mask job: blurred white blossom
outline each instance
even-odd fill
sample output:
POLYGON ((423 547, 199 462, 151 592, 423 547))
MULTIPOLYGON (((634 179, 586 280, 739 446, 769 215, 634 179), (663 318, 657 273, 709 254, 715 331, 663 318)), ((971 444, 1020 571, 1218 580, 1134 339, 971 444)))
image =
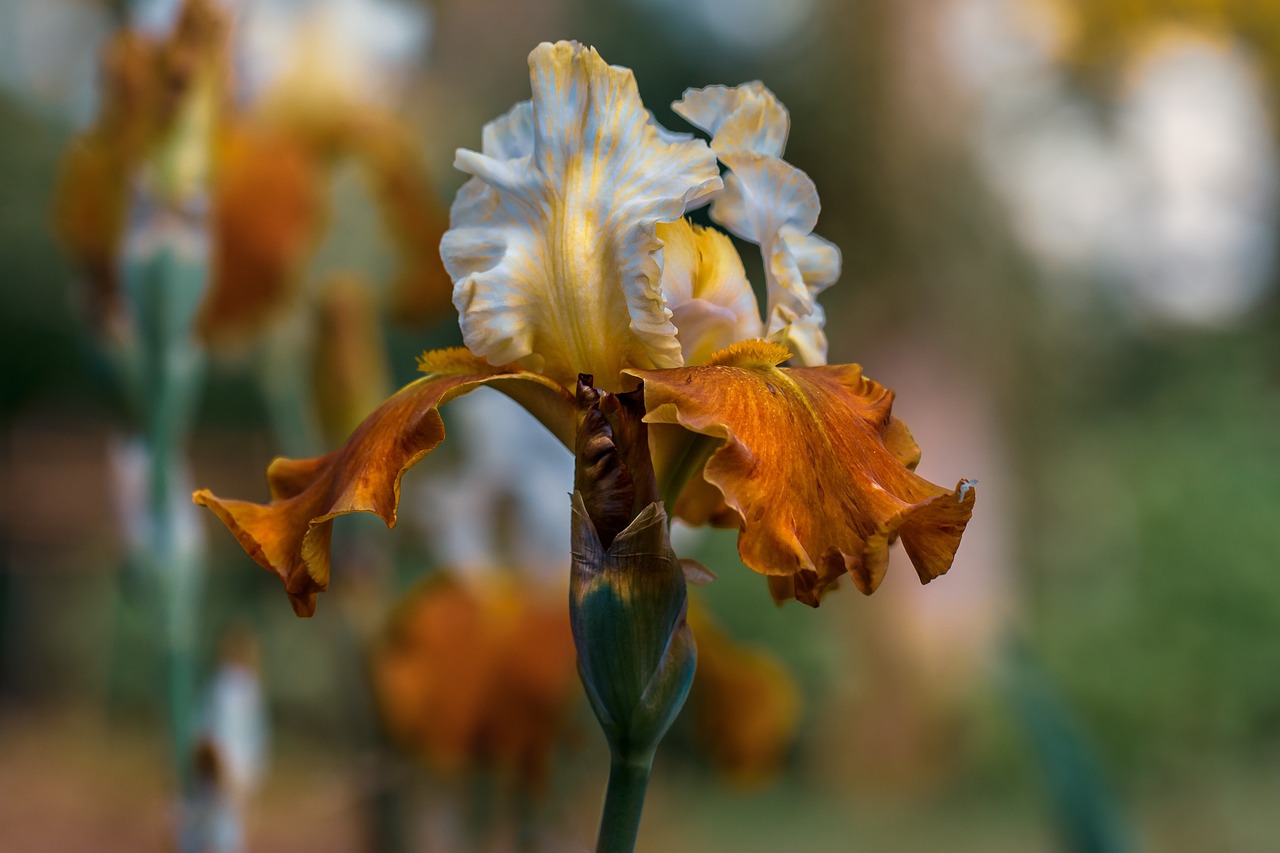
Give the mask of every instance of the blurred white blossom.
POLYGON ((487 571, 507 566, 511 558, 519 559, 520 568, 536 573, 545 570, 549 578, 563 573, 569 561, 569 538, 564 534, 570 512, 569 495, 573 488, 573 458, 564 446, 519 405, 499 392, 484 388, 449 404, 450 443, 462 448, 462 461, 452 473, 433 473, 423 484, 420 517, 429 535, 431 548, 443 563, 458 571, 487 571), (499 553, 503 542, 515 545, 516 553, 499 553))
POLYGON ((1055 8, 1044 2, 1021 4, 1012 0, 960 0, 953 6, 954 26, 948 27, 951 61, 976 101, 974 143, 977 162, 1008 209, 1015 233, 1044 266, 1051 281, 1075 285, 1084 279, 1108 288, 1140 318, 1191 325, 1222 326, 1241 319, 1261 298, 1274 273, 1277 185, 1275 154, 1261 81, 1240 46, 1187 31, 1153 33, 1129 61, 1124 89, 1114 104, 1088 99, 1073 83, 1057 58, 1070 33, 1070 20, 1027 10, 1055 8))
POLYGON ((233 0, 238 10, 237 71, 244 98, 251 100, 279 85, 288 75, 307 75, 309 88, 329 90, 335 96, 364 100, 401 92, 410 74, 425 58, 432 27, 427 5, 406 0, 233 0))

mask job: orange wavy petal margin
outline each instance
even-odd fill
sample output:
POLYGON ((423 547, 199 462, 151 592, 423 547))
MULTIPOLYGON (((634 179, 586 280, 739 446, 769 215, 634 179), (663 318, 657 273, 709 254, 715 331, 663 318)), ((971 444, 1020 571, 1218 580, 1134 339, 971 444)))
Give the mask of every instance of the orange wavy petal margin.
POLYGON ((437 446, 446 436, 437 407, 482 385, 505 390, 519 384, 518 396, 539 395, 549 407, 561 405, 571 414, 573 399, 558 385, 538 375, 508 367, 494 367, 462 349, 426 353, 419 364, 427 376, 404 387, 362 422, 341 448, 325 456, 299 460, 276 458, 266 472, 272 498, 269 504, 219 498, 204 488, 193 493, 194 502, 209 508, 225 523, 251 558, 281 578, 296 614, 309 617, 315 610, 317 593, 329 587, 331 523, 339 514, 373 512, 390 527, 395 526, 401 479, 404 473, 437 446))
POLYGON ((893 392, 863 376, 859 365, 847 365, 789 369, 776 366, 791 355, 780 345, 757 341, 736 345, 715 355, 707 365, 663 370, 628 370, 643 381, 648 422, 672 424, 725 440, 703 468, 704 479, 717 488, 740 522, 739 553, 745 564, 768 577, 771 592, 778 601, 793 598, 816 607, 824 593, 846 573, 863 594, 874 592, 887 570, 889 545, 899 536, 923 583, 948 571, 975 503, 975 491, 967 480, 948 491, 911 472, 920 454, 905 427, 891 416, 893 392))

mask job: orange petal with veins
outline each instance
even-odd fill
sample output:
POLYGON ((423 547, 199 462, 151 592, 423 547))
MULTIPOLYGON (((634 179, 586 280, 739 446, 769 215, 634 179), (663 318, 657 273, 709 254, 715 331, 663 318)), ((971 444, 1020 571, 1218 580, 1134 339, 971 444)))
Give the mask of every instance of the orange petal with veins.
POLYGON ((437 407, 484 384, 503 390, 520 385, 519 396, 537 395, 548 409, 562 405, 571 419, 574 403, 566 390, 541 376, 508 367, 495 367, 463 350, 448 350, 425 354, 420 364, 428 376, 404 387, 364 420, 341 448, 325 456, 302 460, 276 459, 267 470, 272 500, 269 504, 219 498, 203 488, 193 495, 194 501, 213 510, 256 562, 281 577, 297 615, 308 616, 314 614, 316 594, 329 584, 329 552, 332 520, 339 515, 355 512, 375 513, 390 527, 395 525, 401 476, 443 440, 445 433, 437 407))
POLYGON ((847 573, 859 590, 868 595, 877 588, 887 567, 889 545, 899 536, 923 583, 948 571, 974 506, 975 492, 964 480, 955 490, 947 490, 912 473, 920 452, 904 427, 891 416, 893 392, 863 376, 859 365, 845 365, 787 369, 776 366, 790 356, 781 345, 754 341, 735 345, 715 355, 707 365, 672 369, 627 371, 643 380, 648 422, 677 424, 688 430, 722 439, 725 444, 710 457, 701 475, 720 492, 740 523, 739 554, 748 567, 769 576, 771 591, 777 599, 793 598, 816 607, 823 593, 847 573))

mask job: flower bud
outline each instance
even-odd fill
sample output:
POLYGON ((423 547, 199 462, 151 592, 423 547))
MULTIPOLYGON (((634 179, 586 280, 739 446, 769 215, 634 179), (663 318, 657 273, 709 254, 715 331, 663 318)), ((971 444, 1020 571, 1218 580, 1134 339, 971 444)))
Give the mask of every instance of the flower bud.
POLYGON ((670 545, 666 514, 658 498, 641 403, 637 394, 614 395, 591 388, 589 376, 579 379, 578 397, 581 417, 577 438, 577 461, 573 502, 570 614, 582 681, 616 759, 646 765, 661 739, 683 705, 693 679, 697 655, 692 633, 686 623, 687 597, 682 567, 670 545))

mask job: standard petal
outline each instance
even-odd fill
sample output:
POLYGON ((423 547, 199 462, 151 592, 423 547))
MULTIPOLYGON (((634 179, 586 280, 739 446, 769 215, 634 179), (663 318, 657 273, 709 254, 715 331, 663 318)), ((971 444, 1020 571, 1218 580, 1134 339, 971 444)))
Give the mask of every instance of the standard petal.
POLYGON ((776 367, 791 354, 774 343, 746 342, 719 354, 706 366, 656 371, 629 371, 643 381, 648 421, 673 424, 724 440, 703 469, 705 480, 719 489, 740 524, 739 552, 746 565, 770 577, 773 592, 816 606, 823 592, 847 573, 859 590, 869 595, 877 587, 887 566, 889 544, 899 536, 923 583, 947 572, 974 505, 974 490, 964 483, 950 491, 916 476, 903 462, 913 462, 915 444, 891 416, 893 392, 864 377, 857 365, 788 369, 776 367))
POLYGON ((540 45, 530 56, 533 97, 527 110, 521 105, 487 129, 484 154, 460 149, 455 165, 475 177, 459 192, 441 248, 468 348, 493 363, 517 362, 570 386, 580 372, 594 374, 600 387, 613 391, 621 368, 674 366, 681 363, 680 346, 659 286, 657 223, 674 221, 722 185, 715 159, 704 142, 683 140, 659 129, 641 103, 631 71, 606 64, 593 49, 567 42, 540 45))
POLYGON ((513 368, 492 366, 460 349, 425 354, 422 361, 427 376, 404 387, 371 415, 351 435, 343 447, 325 456, 302 460, 276 459, 267 471, 272 500, 269 504, 219 498, 203 488, 193 495, 195 502, 211 508, 232 532, 249 555, 282 579, 295 610, 302 617, 314 614, 316 593, 327 588, 329 581, 329 549, 332 520, 339 515, 355 512, 373 512, 389 526, 395 525, 401 476, 444 439, 444 427, 437 410, 441 404, 484 384, 506 390, 515 386, 537 386, 547 398, 561 397, 570 418, 574 404, 566 392, 547 379, 513 368))
POLYGON ((505 114, 485 125, 482 131, 482 152, 485 156, 500 160, 510 160, 528 157, 534 152, 534 110, 532 101, 524 101, 517 104, 505 114))
POLYGON ((815 185, 806 173, 781 159, 790 123, 786 109, 766 87, 755 82, 732 88, 718 87, 688 91, 672 109, 712 136, 711 147, 728 169, 724 189, 712 203, 711 218, 739 237, 760 245, 767 281, 766 335, 792 350, 803 364, 825 364, 827 344, 821 329, 823 318, 816 296, 839 277, 840 255, 834 244, 812 234, 821 208, 815 185))
POLYGON ((736 250, 727 235, 715 230, 693 225, 683 218, 675 222, 660 224, 655 231, 663 243, 662 292, 672 313, 682 351, 684 364, 701 364, 715 352, 737 342, 761 337, 763 333, 757 302, 736 250))
POLYGON ((758 80, 734 87, 715 85, 700 89, 688 89, 673 109, 692 124, 713 136, 713 148, 719 153, 731 151, 745 151, 764 156, 782 157, 789 131, 789 114, 784 105, 758 80))

